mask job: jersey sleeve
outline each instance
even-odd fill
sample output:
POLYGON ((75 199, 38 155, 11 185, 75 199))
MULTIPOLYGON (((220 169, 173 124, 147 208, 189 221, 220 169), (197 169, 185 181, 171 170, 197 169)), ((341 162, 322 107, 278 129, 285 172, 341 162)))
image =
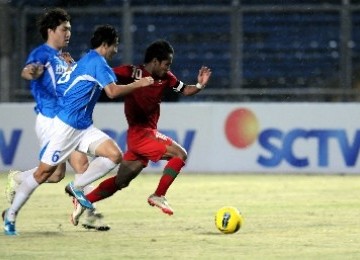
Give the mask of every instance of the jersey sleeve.
POLYGON ((105 63, 107 62, 105 62, 100 66, 99 73, 97 73, 97 80, 101 87, 102 88, 114 82, 116 82, 116 77, 113 71, 110 67, 110 66, 105 63))
POLYGON ((134 67, 130 65, 121 65, 123 66, 114 67, 113 70, 116 76, 117 82, 120 84, 128 84, 133 82, 134 80, 132 74, 133 76, 134 67))
POLYGON ((36 48, 38 49, 34 49, 29 55, 26 62, 26 65, 33 63, 40 63, 44 65, 46 64, 49 58, 48 59, 49 55, 48 52, 45 51, 40 49, 41 48, 36 48))

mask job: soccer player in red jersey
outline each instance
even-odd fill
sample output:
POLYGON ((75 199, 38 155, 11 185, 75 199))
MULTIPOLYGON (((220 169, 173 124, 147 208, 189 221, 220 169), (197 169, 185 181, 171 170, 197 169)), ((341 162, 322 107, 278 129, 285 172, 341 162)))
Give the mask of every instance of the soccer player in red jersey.
MULTIPOLYGON (((185 164, 187 157, 187 153, 183 147, 169 137, 159 132, 157 126, 160 114, 160 105, 163 94, 166 88, 171 88, 175 91, 181 93, 186 96, 190 96, 199 93, 209 81, 211 74, 211 70, 204 66, 200 68, 197 78, 197 83, 193 85, 187 85, 176 78, 176 76, 169 70, 173 60, 174 50, 170 43, 164 40, 157 40, 147 47, 144 59, 144 65, 135 66, 131 65, 118 66, 113 69, 120 84, 127 84, 147 76, 152 76, 155 82, 147 88, 139 88, 124 98, 125 113, 129 127, 127 133, 127 143, 128 149, 124 155, 124 159, 118 169, 117 175, 109 178, 100 183, 93 191, 86 195, 87 199, 91 202, 95 202, 111 196, 118 190, 127 187, 132 180, 148 165, 149 160, 156 162, 160 160, 168 160, 157 188, 153 194, 149 196, 148 203, 152 206, 158 206, 165 214, 172 215, 173 211, 165 197, 167 191, 185 164)), ((81 214, 81 206, 73 212, 73 218, 79 218, 81 214)))

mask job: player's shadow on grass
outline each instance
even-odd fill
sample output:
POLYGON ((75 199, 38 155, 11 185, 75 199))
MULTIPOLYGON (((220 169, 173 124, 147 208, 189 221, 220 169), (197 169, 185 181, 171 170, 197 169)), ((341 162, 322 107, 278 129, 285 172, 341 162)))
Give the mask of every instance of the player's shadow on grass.
POLYGON ((69 234, 73 234, 77 233, 77 234, 81 233, 96 232, 100 232, 102 233, 103 231, 90 230, 82 229, 77 229, 75 230, 70 230, 72 231, 67 230, 49 231, 36 231, 28 232, 24 231, 23 233, 19 232, 20 237, 21 236, 32 237, 49 237, 64 236, 68 236, 69 234))
POLYGON ((34 237, 39 237, 44 236, 42 237, 57 236, 63 236, 65 232, 63 231, 36 231, 32 232, 22 232, 24 233, 19 232, 20 237, 21 236, 34 237))
POLYGON ((223 235, 224 235, 224 234, 217 232, 199 232, 199 234, 204 235, 213 235, 218 236, 221 235, 219 236, 223 235))

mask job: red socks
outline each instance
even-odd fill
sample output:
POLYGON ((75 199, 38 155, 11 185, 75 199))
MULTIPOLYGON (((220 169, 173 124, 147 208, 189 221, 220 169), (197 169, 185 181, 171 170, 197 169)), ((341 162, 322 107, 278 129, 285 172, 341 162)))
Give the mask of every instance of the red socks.
MULTIPOLYGON (((175 158, 170 159, 164 169, 163 174, 160 180, 157 188, 154 195, 161 196, 165 195, 168 189, 175 179, 184 165, 186 163, 181 159, 177 157, 173 157, 175 158)), ((92 203, 96 202, 111 196, 118 191, 116 184, 116 175, 103 181, 92 191, 85 197, 92 203)))
POLYGON ((92 191, 86 195, 86 198, 92 203, 93 203, 111 196, 118 190, 116 184, 115 179, 116 181, 116 176, 113 176, 103 181, 92 191))
POLYGON ((182 168, 185 164, 185 162, 181 159, 177 157, 173 157, 175 158, 170 159, 164 169, 163 174, 160 180, 157 188, 155 192, 155 195, 160 196, 164 196, 172 183, 179 173, 182 168))

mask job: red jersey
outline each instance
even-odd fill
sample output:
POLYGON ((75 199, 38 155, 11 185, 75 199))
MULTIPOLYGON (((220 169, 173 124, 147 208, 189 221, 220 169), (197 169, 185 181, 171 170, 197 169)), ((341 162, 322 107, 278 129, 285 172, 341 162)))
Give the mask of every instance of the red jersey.
MULTIPOLYGON (((180 92, 184 86, 184 84, 178 80, 171 72, 169 72, 162 78, 154 78, 154 83, 149 86, 137 89, 124 97, 124 104, 125 114, 129 127, 135 126, 156 129, 160 114, 160 106, 165 88, 173 88, 174 91, 180 92)), ((113 68, 119 84, 128 84, 134 82, 135 79, 139 79, 143 77, 152 76, 144 68, 143 66, 124 65, 113 68)))

